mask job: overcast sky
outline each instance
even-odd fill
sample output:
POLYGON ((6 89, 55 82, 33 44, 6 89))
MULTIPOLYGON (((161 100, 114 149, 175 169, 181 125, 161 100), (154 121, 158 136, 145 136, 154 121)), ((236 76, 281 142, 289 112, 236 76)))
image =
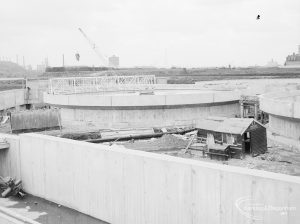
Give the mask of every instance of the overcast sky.
POLYGON ((65 65, 101 65, 101 61, 78 30, 80 26, 85 32, 96 44, 103 55, 109 56, 114 54, 120 56, 120 66, 176 66, 193 67, 222 66, 230 64, 234 66, 264 65, 273 58, 283 65, 286 55, 297 51, 297 46, 300 42, 300 0, 295 0, 132 0, 0 0, 0 57, 10 57, 14 62, 18 53, 20 62, 24 54, 26 63, 34 67, 48 57, 50 66, 62 66, 62 54, 65 54, 65 65), (76 63, 75 56, 76 51, 81 55, 80 61, 76 63), (261 14, 261 20, 256 20, 257 14, 261 14))

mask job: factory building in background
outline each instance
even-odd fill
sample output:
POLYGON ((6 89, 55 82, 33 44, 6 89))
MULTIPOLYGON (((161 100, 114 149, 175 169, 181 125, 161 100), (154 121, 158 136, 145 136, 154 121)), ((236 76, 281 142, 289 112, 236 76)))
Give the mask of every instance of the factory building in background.
POLYGON ((285 66, 290 67, 300 67, 300 44, 298 47, 298 54, 294 53, 292 55, 288 55, 286 59, 285 66))
POLYGON ((119 67, 119 57, 118 57, 114 55, 110 57, 109 58, 109 66, 112 67, 119 67))

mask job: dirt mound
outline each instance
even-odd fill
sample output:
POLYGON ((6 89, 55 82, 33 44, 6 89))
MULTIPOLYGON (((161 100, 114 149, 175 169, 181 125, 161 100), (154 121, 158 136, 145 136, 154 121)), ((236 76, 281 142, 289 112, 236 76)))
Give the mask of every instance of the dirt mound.
POLYGON ((153 138, 148 140, 128 141, 130 142, 120 143, 126 147, 126 148, 135 149, 146 151, 160 151, 181 149, 185 148, 189 141, 181 139, 175 136, 170 134, 166 134, 159 138, 153 138))
POLYGON ((168 148, 172 147, 173 148, 185 148, 188 143, 188 141, 186 141, 177 137, 176 136, 167 134, 168 135, 164 135, 160 138, 154 140, 153 143, 155 145, 160 146, 160 148, 164 148, 164 147, 168 148))
POLYGON ((88 133, 66 133, 60 136, 60 137, 65 138, 76 140, 84 140, 93 139, 97 139, 101 138, 101 134, 100 136, 99 132, 90 132, 88 133))
POLYGON ((20 75, 20 76, 25 74, 23 73, 27 71, 22 67, 15 63, 6 61, 0 61, 0 75, 4 77, 5 76, 11 76, 20 75))

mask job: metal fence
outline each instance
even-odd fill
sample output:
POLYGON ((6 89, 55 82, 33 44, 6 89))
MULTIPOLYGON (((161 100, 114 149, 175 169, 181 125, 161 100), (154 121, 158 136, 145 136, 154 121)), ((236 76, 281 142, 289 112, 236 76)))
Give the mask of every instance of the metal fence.
POLYGON ((85 77, 63 78, 55 78, 49 80, 49 93, 54 94, 68 94, 85 93, 89 93, 105 91, 109 91, 132 90, 140 90, 153 89, 156 83, 156 79, 154 75, 148 75, 144 76, 113 76, 91 77, 85 77))

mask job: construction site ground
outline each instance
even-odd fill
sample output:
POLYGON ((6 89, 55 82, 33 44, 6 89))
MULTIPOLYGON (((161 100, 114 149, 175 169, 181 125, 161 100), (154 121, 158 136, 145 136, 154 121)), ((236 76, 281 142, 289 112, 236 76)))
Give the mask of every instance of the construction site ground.
MULTIPOLYGON (((188 139, 185 140, 179 136, 173 135, 165 135, 162 137, 143 140, 119 141, 113 143, 115 144, 124 145, 126 148, 164 154, 198 160, 242 167, 252 169, 256 169, 297 176, 300 176, 300 152, 296 149, 292 149, 288 147, 277 145, 268 146, 268 152, 264 154, 254 157, 250 155, 246 155, 244 159, 236 159, 232 158, 227 161, 221 161, 208 158, 207 157, 203 158, 202 151, 191 150, 191 153, 182 153, 182 149, 186 147, 189 141, 188 139)), ((65 127, 61 130, 47 130, 37 132, 40 134, 50 135, 78 140, 96 139, 101 137, 99 130, 93 127, 75 127, 65 127)), ((10 131, 9 124, 5 124, 1 129, 0 132, 9 133, 10 131)), ((107 143, 98 143, 101 144, 112 144, 112 141, 107 143)))
POLYGON ((0 198, 0 206, 5 208, 14 214, 23 216, 24 217, 35 221, 42 224, 54 224, 52 223, 61 224, 103 224, 107 223, 97 219, 74 210, 57 204, 40 198, 29 195, 27 195, 23 198, 15 197, 4 198, 0 198))
POLYGON ((233 158, 226 161, 222 161, 211 159, 207 157, 203 157, 202 151, 191 150, 190 153, 183 153, 182 151, 187 145, 189 141, 181 139, 175 135, 165 135, 160 138, 153 138, 148 140, 128 141, 115 143, 123 145, 127 148, 132 149, 158 153, 174 156, 198 160, 203 161, 236 166, 252 169, 256 169, 297 176, 300 176, 300 155, 299 151, 290 149, 279 145, 271 146, 268 147, 268 152, 255 157, 253 157, 250 155, 246 155, 244 159, 235 159, 233 158))

